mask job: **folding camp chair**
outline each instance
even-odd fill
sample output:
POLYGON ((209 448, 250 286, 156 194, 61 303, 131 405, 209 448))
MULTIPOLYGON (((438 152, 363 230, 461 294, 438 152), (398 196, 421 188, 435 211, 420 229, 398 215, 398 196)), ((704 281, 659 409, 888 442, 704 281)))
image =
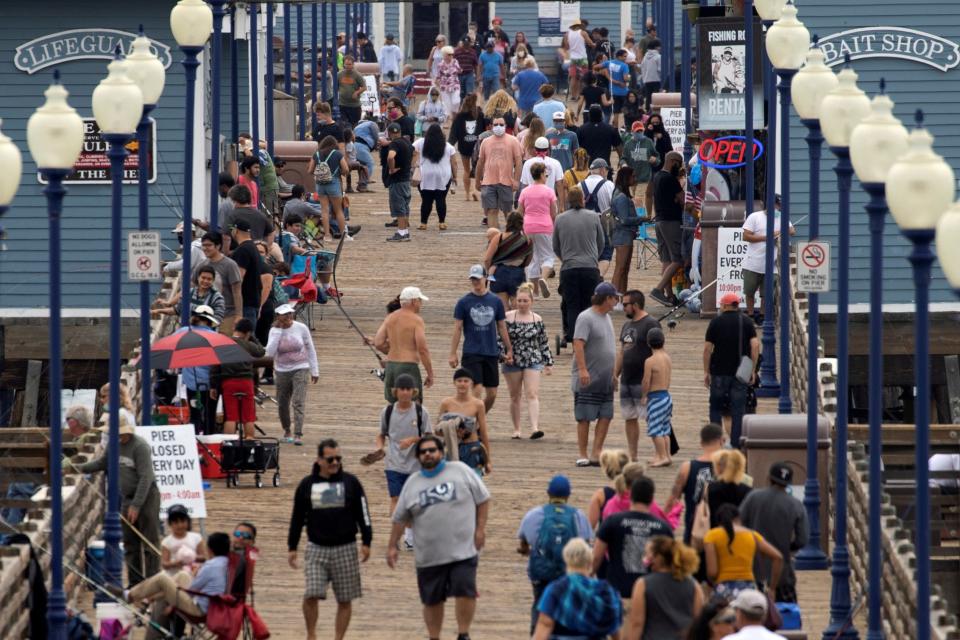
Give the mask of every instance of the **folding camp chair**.
POLYGON ((652 260, 655 263, 659 264, 659 257, 655 226, 655 223, 643 223, 638 228, 636 239, 638 244, 637 251, 637 268, 647 269, 648 260, 652 260))

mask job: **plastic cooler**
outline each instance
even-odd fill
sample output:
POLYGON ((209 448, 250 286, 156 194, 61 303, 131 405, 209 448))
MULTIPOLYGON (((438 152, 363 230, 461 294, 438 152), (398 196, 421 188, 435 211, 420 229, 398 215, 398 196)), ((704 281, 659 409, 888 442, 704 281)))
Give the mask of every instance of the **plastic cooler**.
POLYGON ((221 465, 222 461, 222 446, 224 442, 238 440, 239 436, 235 434, 219 434, 215 435, 197 435, 201 475, 205 479, 218 479, 225 478, 227 474, 221 465))

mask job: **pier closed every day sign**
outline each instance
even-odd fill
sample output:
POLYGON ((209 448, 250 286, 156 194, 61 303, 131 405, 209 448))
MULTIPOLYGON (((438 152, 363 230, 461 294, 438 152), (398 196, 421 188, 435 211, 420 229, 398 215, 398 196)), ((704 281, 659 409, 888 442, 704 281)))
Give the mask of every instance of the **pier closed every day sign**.
POLYGON ((193 425, 170 425, 168 426, 136 426, 136 434, 147 442, 151 447, 155 479, 160 492, 161 504, 160 514, 164 519, 168 508, 179 503, 185 507, 192 518, 206 518, 205 501, 193 425))

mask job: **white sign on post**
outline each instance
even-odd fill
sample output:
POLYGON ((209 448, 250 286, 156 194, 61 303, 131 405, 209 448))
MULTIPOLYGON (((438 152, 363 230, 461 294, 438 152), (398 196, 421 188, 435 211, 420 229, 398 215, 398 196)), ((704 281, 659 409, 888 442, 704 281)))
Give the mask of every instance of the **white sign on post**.
POLYGON ((660 111, 664 127, 670 136, 674 150, 682 153, 686 135, 686 126, 685 109, 676 107, 662 107, 660 111))
POLYGON ((127 237, 127 254, 128 280, 139 281, 162 280, 160 258, 160 233, 155 231, 130 231, 127 237))
POLYGON ((365 87, 366 87, 360 98, 361 105, 363 113, 371 113, 374 118, 378 118, 381 116, 380 103, 377 86, 376 77, 372 75, 364 75, 365 87))
POLYGON ((151 448, 155 478, 161 497, 160 517, 165 517, 167 510, 172 506, 178 504, 185 506, 192 518, 206 518, 205 500, 193 425, 169 425, 167 426, 136 426, 136 434, 147 442, 151 448))
POLYGON ((798 247, 797 274, 797 292, 822 293, 830 291, 830 243, 819 241, 808 242, 799 243, 798 247))
MULTIPOLYGON (((743 238, 743 227, 719 227, 718 231, 717 254, 717 279, 716 292, 717 308, 720 309, 720 300, 726 293, 735 293, 743 298, 743 286, 742 263, 746 256, 748 244, 743 238)), ((761 293, 759 290, 756 295, 755 308, 761 308, 761 293)))

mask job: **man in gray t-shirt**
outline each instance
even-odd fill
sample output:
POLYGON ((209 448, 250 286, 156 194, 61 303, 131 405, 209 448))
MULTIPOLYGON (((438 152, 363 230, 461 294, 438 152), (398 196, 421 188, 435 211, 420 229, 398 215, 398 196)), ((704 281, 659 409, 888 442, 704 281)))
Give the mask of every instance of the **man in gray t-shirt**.
POLYGON ((195 280, 199 268, 204 265, 210 265, 216 273, 214 286, 223 296, 225 304, 224 318, 218 328, 220 332, 228 336, 232 335, 233 327, 242 314, 242 307, 241 276, 239 268, 235 261, 222 253, 223 235, 219 232, 206 232, 201 239, 201 246, 205 259, 198 262, 192 269, 192 276, 195 280))
POLYGON ((574 359, 572 365, 572 378, 571 387, 574 394, 574 413, 577 423, 579 455, 576 466, 588 466, 593 462, 597 462, 613 415, 613 396, 617 382, 614 375, 616 356, 616 345, 612 320, 609 314, 617 303, 620 295, 610 283, 602 282, 595 287, 590 307, 579 314, 576 321, 573 334, 574 359), (597 422, 591 458, 586 457, 590 422, 597 422))
MULTIPOLYGON (((443 457, 443 440, 433 435, 425 435, 415 447, 422 470, 410 476, 404 485, 393 515, 393 526, 387 548, 387 562, 392 569, 396 566, 398 554, 397 544, 406 525, 412 524, 415 542, 415 561, 420 597, 424 607, 424 618, 430 638, 441 638, 444 604, 447 597, 476 600, 476 576, 479 552, 484 545, 490 494, 479 476, 465 464, 457 461, 445 461, 443 457)), ((467 634, 474 606, 466 607, 456 606, 460 634, 467 634)))

